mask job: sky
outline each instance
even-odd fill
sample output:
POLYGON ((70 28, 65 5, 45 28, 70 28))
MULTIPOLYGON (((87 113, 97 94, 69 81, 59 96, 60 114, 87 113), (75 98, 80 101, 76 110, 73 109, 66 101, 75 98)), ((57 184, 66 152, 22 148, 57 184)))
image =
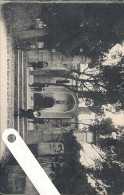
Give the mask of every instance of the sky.
POLYGON ((84 149, 80 151, 80 157, 81 155, 80 160, 80 161, 84 166, 89 167, 93 167, 95 170, 96 168, 95 160, 99 160, 101 162, 104 160, 100 157, 103 156, 105 157, 105 153, 104 152, 94 145, 93 144, 93 148, 91 144, 87 143, 81 143, 81 145, 83 148, 84 149))
POLYGON ((117 44, 111 47, 111 49, 109 49, 107 53, 104 53, 104 59, 103 57, 104 62, 102 63, 104 66, 109 65, 117 65, 117 63, 121 61, 122 57, 124 57, 124 40, 121 44, 117 44))
POLYGON ((124 111, 122 111, 114 113, 106 112, 105 117, 107 118, 111 118, 115 126, 117 125, 124 126, 124 111))
MULTIPOLYGON (((111 47, 113 48, 109 49, 108 53, 104 53, 105 57, 102 59, 104 60, 103 64, 104 66, 109 65, 113 66, 118 64, 121 60, 123 56, 124 58, 124 40, 121 44, 117 44, 111 47)), ((106 110, 105 114, 107 119, 108 118, 110 117, 115 125, 119 125, 124 126, 124 111, 122 111, 114 113, 108 112, 106 110)))

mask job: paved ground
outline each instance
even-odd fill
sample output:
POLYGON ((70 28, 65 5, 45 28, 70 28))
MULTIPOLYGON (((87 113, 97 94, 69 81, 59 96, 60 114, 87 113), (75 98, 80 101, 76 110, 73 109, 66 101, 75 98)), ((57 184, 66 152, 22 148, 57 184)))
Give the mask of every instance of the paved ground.
MULTIPOLYGON (((16 117, 14 119, 14 112, 19 110, 19 108, 23 108, 27 110, 29 107, 29 105, 32 105, 32 101, 30 97, 33 96, 32 92, 29 87, 28 83, 32 84, 32 79, 29 75, 29 68, 27 68, 27 64, 26 57, 24 52, 20 50, 14 50, 14 46, 12 38, 9 33, 8 33, 4 22, 1 14, 0 27, 0 34, 2 37, 0 44, 0 46, 2 49, 0 53, 0 59, 2 59, 1 63, 0 72, 0 79, 1 77, 0 84, 0 134, 1 138, 0 139, 0 157, 2 157, 5 150, 5 146, 2 140, 2 134, 5 129, 10 128, 15 128, 21 135, 25 140, 25 133, 23 133, 27 131, 28 122, 26 118, 22 118, 16 117), (28 100, 27 102, 27 97, 30 101, 30 103, 28 100)), ((32 128, 34 127, 29 127, 32 128)))
MULTIPOLYGON (((28 85, 33 83, 33 76, 30 76, 29 71, 30 73, 31 68, 27 66, 27 62, 26 53, 20 49, 15 51, 15 60, 16 58, 15 67, 15 88, 14 95, 15 99, 14 110, 19 112, 19 109, 22 108, 26 110, 28 109, 32 109, 33 107, 33 92, 28 85)), ((27 118, 16 116, 15 119, 15 128, 23 138, 25 141, 25 135, 28 130, 31 129, 33 130, 33 123, 29 123, 30 119, 29 121, 27 118)))
POLYGON ((0 71, 0 79, 1 77, 0 84, 0 92, 1 90, 0 97, 0 135, 1 133, 0 144, 1 148, 0 149, 1 154, 0 156, 2 156, 5 149, 5 145, 3 143, 2 138, 2 134, 5 129, 14 127, 14 119, 13 115, 14 109, 14 70, 14 57, 12 47, 13 42, 9 34, 6 29, 2 16, 1 15, 0 26, 0 35, 2 38, 0 44, 0 48, 2 48, 0 54, 0 59, 1 61, 0 66, 1 64, 0 71))

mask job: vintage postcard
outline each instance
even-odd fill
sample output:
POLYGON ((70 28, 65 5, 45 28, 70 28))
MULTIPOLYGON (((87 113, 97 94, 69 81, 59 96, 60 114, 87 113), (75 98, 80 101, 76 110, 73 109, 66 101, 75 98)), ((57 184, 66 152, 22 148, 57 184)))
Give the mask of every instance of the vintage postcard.
MULTIPOLYGON (((124 111, 124 44, 124 6, 123 1, 110 1, 106 2, 102 1, 39 1, 0 1, 0 109, 0 194, 38 195, 39 193, 19 163, 2 140, 2 134, 7 129, 15 129, 21 137, 55 186, 61 195, 65 195, 69 194, 76 195, 124 195, 124 111)), ((14 135, 7 138, 9 142, 14 142, 14 135)), ((42 185, 40 177, 38 183, 42 185)))

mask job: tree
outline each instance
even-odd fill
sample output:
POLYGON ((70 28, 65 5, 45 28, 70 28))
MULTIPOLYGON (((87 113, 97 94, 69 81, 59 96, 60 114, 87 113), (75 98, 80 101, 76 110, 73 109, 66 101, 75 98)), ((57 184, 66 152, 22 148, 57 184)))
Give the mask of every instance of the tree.
MULTIPOLYGON (((99 153, 99 154, 103 160, 101 163, 101 169, 87 169, 87 173, 92 176, 92 178, 96 181, 98 188, 104 187, 108 194, 113 195, 119 194, 123 193, 124 189, 123 183, 124 177, 124 141, 123 137, 119 136, 121 137, 118 139, 113 139, 112 137, 108 136, 108 137, 100 139, 100 146, 102 150, 105 154, 105 156, 101 155, 101 153, 99 153), (101 182, 98 181, 102 181, 102 185, 101 182)), ((89 129, 93 131, 97 129, 99 129, 102 135, 110 134, 111 132, 116 131, 116 132, 120 130, 116 128, 115 128, 111 120, 112 119, 104 119, 98 124, 93 125, 95 126, 90 126, 89 129)))
MULTIPOLYGON (((88 98, 94 101, 94 105, 90 108, 93 110, 100 113, 102 105, 110 104, 114 104, 118 103, 119 106, 118 109, 122 109, 124 108, 123 95, 123 74, 124 68, 122 63, 121 65, 115 66, 109 66, 95 65, 95 67, 89 66, 85 68, 82 72, 76 68, 72 65, 66 65, 67 70, 69 71, 62 75, 60 71, 57 75, 57 76, 63 78, 63 81, 60 83, 46 83, 46 87, 48 85, 53 85, 62 86, 67 88, 73 91, 78 94, 78 97, 84 98, 88 98), (77 85, 68 85, 65 81, 69 79, 77 81, 77 85)), ((39 88, 42 87, 43 84, 39 84, 39 88)))
POLYGON ((110 66, 102 66, 102 62, 104 54, 114 45, 123 41, 124 28, 123 19, 119 19, 124 17, 124 5, 120 4, 116 5, 117 4, 103 4, 99 5, 89 4, 81 5, 77 4, 69 5, 61 5, 52 3, 54 4, 46 5, 41 7, 41 11, 44 19, 47 24, 49 31, 49 39, 52 43, 54 39, 54 44, 50 44, 53 50, 53 47, 67 55, 76 55, 74 54, 89 56, 92 60, 92 61, 88 68, 81 72, 72 65, 70 66, 65 66, 68 70, 68 74, 63 75, 57 73, 57 76, 63 77, 65 80, 61 83, 56 84, 69 88, 77 93, 81 97, 85 97, 94 100, 94 105, 89 108, 98 113, 102 113, 101 107, 105 104, 112 104, 119 103, 119 109, 124 109, 123 96, 123 70, 124 72, 123 59, 120 64, 116 64, 114 67, 110 66), (64 82, 69 79, 75 80, 79 84, 76 86, 70 86, 64 82), (101 62, 99 60, 101 56, 101 62))
POLYGON ((86 69, 82 72, 75 70, 76 69, 71 70, 71 73, 74 73, 75 71, 76 75, 75 76, 69 75, 69 77, 77 81, 78 81, 79 84, 77 88, 76 87, 78 94, 81 94, 82 92, 82 95, 90 98, 93 99, 95 104, 101 104, 101 105, 110 103, 111 104, 117 103, 117 102, 121 103, 122 108, 124 107, 123 100, 123 71, 124 69, 122 65, 120 66, 113 66, 115 67, 98 65, 94 68, 88 68, 86 69), (88 78, 83 78, 86 77, 88 78))
POLYGON ((118 131, 117 127, 116 129, 113 123, 111 118, 105 118, 107 119, 102 119, 102 121, 101 122, 97 121, 99 122, 93 125, 90 125, 89 128, 90 131, 94 131, 99 130, 101 135, 109 135, 110 136, 112 132, 117 132, 118 131))
POLYGON ((85 167, 82 165, 81 164, 79 160, 80 156, 79 153, 81 148, 80 144, 76 141, 76 137, 74 136, 72 132, 70 132, 63 135, 62 143, 64 144, 64 152, 63 156, 58 155, 52 163, 52 172, 53 170, 52 176, 53 182, 56 187, 59 191, 60 193, 75 194, 82 194, 80 193, 87 194, 96 194, 95 189, 93 189, 87 181, 87 175, 86 177, 85 167))
POLYGON ((101 145, 102 149, 106 152, 106 161, 102 163, 103 168, 102 169, 102 170, 96 173, 95 174, 96 178, 101 179, 104 183, 105 184, 109 185, 108 186, 107 188, 108 194, 113 195, 120 194, 124 192, 124 187, 123 183, 124 177, 124 140, 113 140, 112 138, 108 138, 101 141, 101 145))
POLYGON ((56 41, 56 48, 65 53, 69 53, 73 55, 79 53, 81 46, 85 55, 95 59, 102 55, 105 52, 113 45, 117 43, 121 43, 123 40, 124 27, 123 23, 124 11, 124 4, 98 4, 99 5, 93 4, 84 4, 60 5, 55 4, 49 7, 50 13, 50 19, 47 25, 50 25, 51 34, 53 37, 53 31, 56 41), (55 11, 56 12, 55 23, 51 22, 51 17, 55 11))
POLYGON ((121 167, 123 164, 121 164, 121 166, 117 163, 113 162, 112 159, 108 158, 105 159, 107 160, 103 163, 102 164, 102 169, 100 170, 87 170, 87 173, 95 180, 97 185, 97 189, 99 189, 101 191, 102 188, 106 190, 109 195, 113 195, 122 194, 124 190, 123 179, 124 181, 124 169, 123 171, 121 167), (100 181, 102 182, 99 182, 100 181))

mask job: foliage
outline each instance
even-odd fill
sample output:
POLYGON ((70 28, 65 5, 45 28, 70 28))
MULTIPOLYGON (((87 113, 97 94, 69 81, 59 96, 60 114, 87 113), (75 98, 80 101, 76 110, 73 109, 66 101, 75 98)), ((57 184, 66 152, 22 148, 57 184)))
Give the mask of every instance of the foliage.
MULTIPOLYGON (((108 137, 100 139, 100 144, 101 148, 104 152, 105 153, 105 157, 102 157, 102 155, 100 156, 104 159, 103 160, 101 163, 101 165, 102 169, 97 169, 95 170, 91 169, 87 169, 87 173, 90 175, 92 175, 98 186, 98 188, 102 188, 106 189, 107 193, 110 195, 115 195, 123 193, 124 189, 123 181, 124 179, 124 142, 123 137, 120 136, 119 139, 114 139, 109 136, 108 137), (102 180, 102 184, 98 182, 102 180)), ((90 126, 89 129, 93 131, 97 129, 99 129, 102 135, 110 135, 111 132, 116 131, 114 132, 122 131, 121 126, 120 129, 115 128, 110 118, 108 118, 101 121, 101 123, 93 125, 95 126, 90 126)))
POLYGON ((104 119, 100 122, 90 126, 89 129, 90 131, 94 131, 99 130, 101 135, 105 135, 109 134, 109 135, 113 132, 117 132, 118 130, 119 129, 115 128, 111 118, 108 118, 104 119))
POLYGON ((108 139, 101 140, 101 145, 102 149, 106 152, 106 161, 102 163, 103 169, 100 171, 99 172, 95 172, 95 175, 97 179, 101 179, 104 183, 104 184, 109 186, 107 188, 108 194, 113 195, 119 194, 123 193, 124 189, 123 180, 124 182, 124 141, 122 140, 114 140, 111 138, 106 138, 108 139))
POLYGON ((112 161, 113 160, 107 158, 106 161, 107 162, 102 163, 102 170, 87 170, 87 171, 89 175, 93 175, 93 179, 96 181, 97 185, 97 189, 99 189, 100 190, 101 188, 106 190, 109 195, 113 195, 122 194, 124 190, 123 179, 124 181, 124 170, 122 170, 120 166, 116 163, 112 161), (103 182, 98 182, 101 181, 103 182))
MULTIPOLYGON (((119 109, 124 109, 123 96, 123 73, 124 69, 123 64, 123 59, 120 64, 113 67, 111 66, 102 66, 99 61, 99 57, 103 58, 103 54, 109 50, 112 46, 123 41, 124 25, 121 19, 124 14, 124 5, 118 5, 114 4, 108 5, 105 4, 101 5, 87 5, 89 4, 77 5, 79 4, 68 6, 62 5, 63 9, 61 9, 59 5, 54 4, 48 8, 49 14, 53 17, 51 17, 54 21, 54 25, 51 21, 50 26, 51 32, 54 32, 54 36, 56 44, 56 49, 61 51, 66 54, 76 55, 84 55, 90 57, 92 61, 88 68, 81 72, 72 66, 72 67, 68 69, 69 71, 67 75, 65 75, 65 80, 70 79, 74 80, 78 82, 78 86, 70 86, 70 89, 78 93, 78 96, 88 98, 94 100, 94 105, 90 108, 98 113, 101 113, 101 108, 103 104, 113 104, 117 103, 120 104, 119 109), (68 18, 68 20, 65 19, 68 18)), ((68 87, 67 85, 63 83, 64 86, 68 87)))
POLYGON ((49 7, 49 13, 52 18, 54 12, 56 15, 54 25, 53 24, 52 19, 48 22, 50 25, 51 32, 55 31, 56 43, 56 48, 65 53, 78 54, 80 53, 80 49, 82 46, 83 53, 87 56, 94 58, 98 58, 99 55, 101 55, 110 48, 112 44, 120 43, 123 39, 124 30, 124 26, 122 18, 124 17, 124 4, 98 4, 80 4, 66 5, 62 4, 61 6, 55 4, 49 7))
POLYGON ((32 28, 32 27, 35 28, 35 20, 40 12, 40 6, 38 4, 24 3, 7 3, 2 5, 2 12, 8 29, 7 29, 14 37, 16 32, 16 31, 23 30, 28 30, 32 28))
POLYGON ((3 5, 3 12, 8 26, 13 30, 17 30, 17 28, 27 29, 31 27, 31 25, 35 26, 35 19, 40 18, 47 24, 49 33, 47 45, 50 49, 54 47, 59 50, 66 54, 73 54, 71 55, 80 54, 83 50, 83 54, 92 58, 92 59, 96 59, 109 49, 111 46, 121 42, 123 40, 124 30, 124 25, 123 21, 124 13, 124 5, 122 4, 61 4, 57 4, 53 3, 49 4, 42 4, 40 7, 39 4, 18 4, 14 3, 13 5, 9 4, 3 5), (23 24, 20 19, 22 16, 23 24))
POLYGON ((62 143, 64 144, 64 152, 63 156, 57 155, 52 165, 52 172, 53 170, 52 176, 53 182, 54 184, 60 192, 60 193, 75 194, 82 194, 80 193, 87 194, 96 194, 95 190, 88 184, 87 179, 87 178, 84 166, 79 162, 79 156, 80 158, 79 152, 81 148, 80 144, 77 142, 75 136, 70 132, 68 133, 63 135, 62 143))
MULTIPOLYGON (((124 108, 123 97, 123 69, 122 65, 120 66, 116 66, 112 67, 108 66, 102 67, 104 66, 97 66, 95 71, 94 68, 88 68, 86 71, 86 69, 82 72, 78 72, 77 70, 76 78, 73 76, 68 76, 71 77, 73 79, 77 80, 79 82, 78 89, 76 89, 78 93, 79 94, 85 97, 93 99, 95 105, 101 105, 110 103, 111 104, 118 103, 116 102, 120 103, 122 108, 124 108), (87 76, 87 78, 80 78, 84 76, 87 76)), ((71 71, 74 72, 74 70, 71 71)))
MULTIPOLYGON (((95 112, 100 113, 102 112, 102 105, 112 104, 116 104, 120 105, 116 108, 119 110, 124 108, 123 95, 123 72, 124 70, 123 65, 115 66, 114 67, 108 66, 103 67, 102 65, 98 65, 94 68, 90 67, 85 68, 82 72, 78 70, 72 66, 66 67, 68 68, 68 72, 64 74, 59 73, 59 76, 63 78, 63 81, 60 83, 47 83, 45 84, 46 86, 51 85, 63 86, 77 93, 79 98, 88 98, 89 100, 93 100, 94 104, 91 106, 89 106, 91 110, 95 112), (77 84, 79 85, 67 85, 65 81, 69 79, 70 79, 74 80, 79 83, 77 84)), ((39 89, 43 87, 43 84, 38 84, 39 89)))
POLYGON ((123 138, 117 139, 115 140, 111 138, 107 138, 105 139, 101 139, 101 148, 105 151, 112 153, 114 153, 116 158, 116 161, 120 161, 120 162, 124 163, 124 142, 123 138))

